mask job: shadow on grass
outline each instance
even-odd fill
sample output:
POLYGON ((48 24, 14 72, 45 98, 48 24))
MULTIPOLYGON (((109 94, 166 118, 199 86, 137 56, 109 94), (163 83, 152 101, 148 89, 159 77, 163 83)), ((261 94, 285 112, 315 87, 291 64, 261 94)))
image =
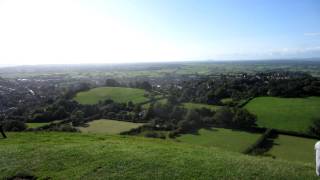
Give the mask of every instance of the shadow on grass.
POLYGON ((278 138, 278 134, 274 133, 271 134, 271 135, 262 142, 260 146, 255 149, 251 154, 254 155, 258 155, 272 157, 273 159, 277 158, 274 156, 267 153, 274 147, 272 146, 279 146, 280 144, 274 142, 275 139, 278 138))

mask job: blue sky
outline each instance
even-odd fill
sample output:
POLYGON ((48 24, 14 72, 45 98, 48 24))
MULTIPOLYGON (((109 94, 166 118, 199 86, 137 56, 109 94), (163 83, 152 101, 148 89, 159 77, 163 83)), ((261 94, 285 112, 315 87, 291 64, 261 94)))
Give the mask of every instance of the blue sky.
POLYGON ((224 60, 320 57, 320 0, 204 0, 137 0, 91 1, 31 1, 0 0, 0 22, 3 26, 0 30, 0 53, 1 63, 7 64, 11 62, 17 64, 70 63, 100 63, 169 61, 190 60, 224 60))

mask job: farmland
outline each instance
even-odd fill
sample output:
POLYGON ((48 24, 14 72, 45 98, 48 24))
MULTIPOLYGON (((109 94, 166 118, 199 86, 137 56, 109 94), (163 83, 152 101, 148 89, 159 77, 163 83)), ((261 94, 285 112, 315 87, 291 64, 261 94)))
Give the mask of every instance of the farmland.
POLYGON ((200 129, 197 134, 186 134, 181 136, 177 138, 176 139, 181 142, 186 143, 211 147, 218 147, 226 150, 240 152, 244 151, 247 147, 251 145, 259 138, 261 134, 245 132, 243 131, 235 131, 230 129, 216 128, 212 128, 210 129, 200 129))
MULTIPOLYGON (((161 99, 156 101, 157 103, 166 104, 167 103, 167 99, 165 98, 163 99, 161 99)), ((147 104, 143 104, 142 106, 145 110, 146 109, 150 107, 150 103, 145 103, 147 104)))
POLYGON ((267 97, 257 97, 250 101, 245 107, 251 112, 257 115, 258 120, 257 124, 262 127, 301 132, 306 132, 311 124, 312 118, 315 118, 319 116, 320 108, 320 97, 296 98, 289 98, 267 97))
POLYGON ((27 128, 36 128, 50 124, 51 123, 27 123, 26 122, 27 128))
POLYGON ((122 132, 132 130, 130 129, 136 128, 144 124, 142 123, 135 123, 120 121, 113 120, 99 119, 101 120, 97 120, 87 123, 88 126, 86 127, 81 127, 79 128, 81 132, 86 133, 93 133, 112 134, 118 134, 122 132))
POLYGON ((125 103, 131 101, 134 103, 140 103, 148 100, 149 99, 144 96, 147 92, 145 90, 132 88, 114 87, 102 87, 98 88, 95 88, 88 91, 82 92, 77 93, 77 94, 74 99, 80 103, 83 104, 95 104, 99 102, 107 99, 111 99, 116 102, 125 103))
POLYGON ((290 161, 298 161, 306 163, 314 163, 314 145, 317 141, 315 139, 311 139, 292 136, 284 135, 279 135, 274 141, 271 150, 265 154, 270 155, 277 159, 282 159, 290 161))
POLYGON ((0 139, 0 179, 4 179, 19 174, 26 174, 42 179, 84 179, 98 179, 102 178, 113 179, 197 179, 201 177, 204 179, 232 179, 236 177, 238 179, 301 179, 301 177, 308 179, 318 179, 315 175, 313 165, 300 163, 282 161, 265 158, 260 158, 252 157, 232 152, 225 151, 215 148, 177 143, 162 140, 110 135, 46 132, 25 132, 23 133, 8 133, 8 139, 0 139))

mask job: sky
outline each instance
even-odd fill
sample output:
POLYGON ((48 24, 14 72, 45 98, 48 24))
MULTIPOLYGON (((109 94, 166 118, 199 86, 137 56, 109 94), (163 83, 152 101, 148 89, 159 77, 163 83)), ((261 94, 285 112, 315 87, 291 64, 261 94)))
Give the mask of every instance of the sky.
POLYGON ((320 57, 320 0, 198 0, 89 0, 85 1, 57 0, 0 0, 0 64, 63 64, 148 62, 171 61, 207 60, 239 60, 262 59, 306 58, 320 57))

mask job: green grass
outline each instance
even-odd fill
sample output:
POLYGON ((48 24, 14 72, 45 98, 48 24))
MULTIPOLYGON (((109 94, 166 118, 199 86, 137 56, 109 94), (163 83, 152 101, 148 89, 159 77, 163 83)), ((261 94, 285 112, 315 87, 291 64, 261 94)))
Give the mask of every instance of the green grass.
POLYGON ((51 123, 26 123, 28 129, 29 128, 36 128, 44 126, 49 124, 51 123))
POLYGON ((38 132, 28 132, 24 133, 8 133, 8 139, 0 139, 0 180, 20 173, 31 174, 41 179, 156 179, 269 179, 316 179, 314 168, 314 164, 308 164, 275 160, 268 158, 260 158, 244 155, 238 153, 228 152, 218 149, 172 142, 148 138, 90 134, 72 133, 38 132))
POLYGON ((221 107, 222 106, 210 105, 206 104, 194 103, 183 103, 183 106, 188 109, 195 109, 199 108, 197 109, 203 108, 207 108, 211 110, 215 111, 221 107))
POLYGON ((126 103, 130 101, 134 103, 139 103, 149 100, 143 95, 148 93, 145 90, 133 88, 115 87, 101 87, 99 88, 95 88, 88 91, 82 92, 77 93, 74 99, 80 103, 83 104, 95 104, 99 102, 107 99, 111 99, 115 101, 115 102, 126 103))
POLYGON ((271 150, 265 154, 273 156, 278 159, 283 159, 291 161, 297 161, 309 163, 314 163, 315 155, 314 150, 314 146, 317 141, 318 140, 312 139, 304 138, 285 135, 280 135, 274 140, 274 144, 271 149, 271 150))
POLYGON ((220 100, 222 101, 221 102, 224 104, 232 102, 234 100, 231 98, 224 98, 220 100))
MULTIPOLYGON (((163 99, 157 100, 156 103, 166 104, 167 103, 167 99, 165 98, 163 99)), ((145 103, 147 104, 143 104, 142 107, 142 108, 147 109, 150 107, 150 103, 145 103)))
POLYGON ((258 120, 257 124, 262 127, 272 128, 286 130, 301 132, 306 132, 311 124, 312 118, 319 117, 320 107, 320 97, 296 98, 288 98, 266 97, 258 97, 250 101, 245 107, 251 112, 257 115, 258 120))
POLYGON ((101 119, 99 120, 92 121, 87 124, 89 126, 87 127, 83 127, 79 128, 81 132, 88 133, 97 133, 114 134, 118 134, 122 132, 132 130, 130 129, 136 128, 144 124, 142 123, 136 123, 120 121, 112 120, 101 119))
POLYGON ((156 134, 164 136, 167 140, 171 140, 169 137, 169 135, 170 131, 168 131, 162 130, 164 131, 158 130, 145 130, 136 135, 138 136, 145 137, 146 134, 151 133, 156 133, 156 134))
POLYGON ((262 135, 257 133, 252 133, 241 131, 234 131, 230 129, 218 128, 213 128, 211 129, 200 129, 197 134, 186 134, 176 138, 177 140, 181 142, 199 145, 215 147, 218 147, 226 150, 240 152, 244 151, 247 147, 255 143, 257 139, 262 135))

